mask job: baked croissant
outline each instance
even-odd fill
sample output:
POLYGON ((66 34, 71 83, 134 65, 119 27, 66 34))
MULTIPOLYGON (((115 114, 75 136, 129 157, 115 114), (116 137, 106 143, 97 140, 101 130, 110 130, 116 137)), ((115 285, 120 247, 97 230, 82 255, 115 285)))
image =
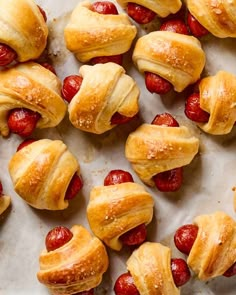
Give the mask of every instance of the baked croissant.
POLYGON ((137 114, 139 109, 138 104, 138 100, 140 91, 135 81, 129 76, 125 74, 125 70, 121 66, 110 62, 105 64, 97 64, 93 66, 85 65, 81 67, 79 72, 83 79, 81 87, 70 103, 68 108, 69 114, 69 118, 74 127, 81 129, 81 130, 93 133, 100 134, 111 129, 116 126, 111 121, 112 116, 117 112, 127 117, 133 117, 137 114))
POLYGON ((5 195, 1 195, 0 198, 0 215, 8 208, 11 202, 11 200, 10 196, 5 195))
POLYGON ((187 0, 187 7, 191 14, 197 19, 199 23, 215 36, 221 38, 233 37, 234 39, 236 36, 236 0, 229 1, 225 0, 201 0, 197 1, 193 0, 187 0))
POLYGON ((75 8, 67 25, 64 30, 64 35, 67 49, 74 53, 77 59, 82 62, 86 62, 95 57, 102 56, 109 56, 118 55, 126 52, 130 49, 132 42, 136 35, 137 31, 136 27, 130 23, 128 16, 125 14, 114 15, 108 14, 107 15, 94 12, 90 9, 91 3, 87 1, 83 1, 75 8))
POLYGON ((171 249, 159 243, 146 242, 133 252, 127 262, 127 268, 132 276, 134 280, 135 285, 141 295, 179 295, 180 293, 179 287, 177 288, 173 279, 171 268, 171 249))
POLYGON ((70 229, 73 234, 72 239, 63 246, 55 250, 48 252, 45 248, 39 257, 40 269, 37 275, 39 281, 47 286, 53 294, 57 295, 61 294, 65 295, 76 294, 83 291, 89 290, 100 284, 103 274, 108 269, 108 256, 105 247, 99 239, 93 236, 83 227, 79 225, 75 225, 70 229))
POLYGON ((32 62, 21 64, 6 70, 0 72, 0 132, 3 136, 7 136, 9 133, 9 128, 7 122, 8 115, 11 110, 18 108, 25 108, 31 110, 40 114, 41 116, 37 124, 36 128, 44 128, 53 127, 59 124, 65 116, 66 110, 66 104, 60 95, 61 87, 61 83, 57 76, 50 71, 39 64, 32 62))
POLYGON ((106 245, 115 250, 119 250, 123 247, 119 237, 123 234, 143 223, 148 224, 151 222, 153 215, 153 210, 154 202, 150 194, 139 184, 131 182, 125 182, 125 183, 103 186, 94 187, 90 194, 90 200, 87 209, 87 217, 91 228, 95 235, 103 241, 106 245))
POLYGON ((203 280, 207 280, 214 277, 222 275, 227 270, 236 262, 236 222, 229 216, 223 212, 219 211, 209 215, 201 215, 195 218, 194 224, 198 226, 198 234, 189 254, 187 261, 188 264, 197 275, 199 279, 203 280))
POLYGON ((184 90, 189 85, 197 81, 199 78, 205 64, 205 54, 198 39, 192 36, 185 35, 167 31, 155 31, 139 38, 135 46, 133 54, 133 62, 141 73, 150 72, 160 76, 171 83, 174 87, 175 91, 180 92, 184 90))
POLYGON ((168 16, 169 14, 173 14, 177 12, 181 7, 182 6, 182 2, 179 0, 164 0, 166 1, 158 0, 147 0, 149 1, 141 0, 131 0, 133 1, 125 0, 117 0, 118 3, 124 8, 126 7, 128 3, 132 2, 147 8, 154 12, 159 16, 163 18, 168 16))
POLYGON ((38 58, 42 53, 46 46, 47 42, 48 33, 48 29, 43 16, 39 8, 33 0, 0 0, 0 11, 2 12, 0 18, 0 38, 1 44, 7 45, 16 52, 18 61, 22 62, 38 58))
POLYGON ((166 171, 189 164, 197 153, 199 148, 199 140, 191 134, 190 130, 186 126, 174 127, 161 126, 150 124, 143 124, 128 136, 125 148, 125 156, 132 165, 133 168, 143 182, 150 186, 155 186, 152 177, 161 172, 166 171))
POLYGON ((236 119, 236 77, 232 74, 225 71, 220 71, 214 76, 207 77, 202 79, 199 85, 200 105, 201 109, 211 114, 207 123, 198 123, 198 126, 203 130, 208 133, 217 135, 228 134, 232 129, 235 123, 236 119))
POLYGON ((59 140, 41 139, 28 145, 16 152, 10 160, 9 165, 9 171, 16 193, 31 206, 38 209, 59 210, 67 208, 69 203, 67 199, 65 199, 66 192, 71 180, 75 173, 80 174, 80 167, 78 162, 74 155, 70 152, 65 144, 59 140))

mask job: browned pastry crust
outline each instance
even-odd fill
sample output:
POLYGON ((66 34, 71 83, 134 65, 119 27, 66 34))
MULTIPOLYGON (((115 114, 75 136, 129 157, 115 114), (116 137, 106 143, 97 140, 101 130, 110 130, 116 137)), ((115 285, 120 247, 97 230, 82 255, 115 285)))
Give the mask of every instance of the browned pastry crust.
POLYGON ((147 224, 151 222, 153 214, 153 210, 154 202, 150 194, 139 184, 130 182, 123 183, 114 185, 94 187, 90 194, 90 200, 87 209, 87 215, 90 226, 95 235, 103 241, 106 245, 115 250, 120 250, 122 247, 122 243, 119 239, 120 236, 125 233, 143 223, 147 224))
POLYGON ((235 38, 236 36, 236 0, 227 1, 229 0, 197 0, 199 1, 191 0, 187 0, 187 6, 191 14, 197 19, 199 23, 203 26, 210 32, 217 37, 222 38, 232 37, 235 38))
POLYGON ((79 225, 75 225, 70 229, 73 234, 72 239, 63 246, 53 251, 47 252, 47 249, 43 250, 39 258, 40 269, 37 275, 39 281, 47 286, 53 294, 69 295, 92 289, 99 285, 102 279, 103 274, 107 270, 109 262, 107 253, 105 247, 100 240, 93 236, 83 227, 79 225))
POLYGON ((28 204, 37 209, 60 210, 64 209, 68 207, 68 200, 64 199, 69 184, 73 176, 77 172, 79 175, 80 171, 79 164, 77 160, 62 141, 58 140, 41 139, 30 144, 20 150, 14 154, 9 163, 9 171, 15 190, 28 204))
POLYGON ((64 35, 67 48, 74 53, 77 59, 82 62, 86 62, 94 57, 103 56, 109 56, 122 54, 126 52, 130 49, 132 42, 136 35, 137 31, 136 27, 130 23, 128 16, 125 14, 114 15, 108 14, 100 14, 91 10, 90 11, 91 3, 88 1, 80 2, 73 11, 70 19, 64 31, 64 35))
POLYGON ((200 107, 204 110, 210 114, 209 121, 206 123, 199 123, 198 126, 203 130, 208 133, 216 135, 221 135, 230 133, 236 121, 236 77, 232 74, 225 71, 220 71, 214 76, 212 76, 202 79, 199 85, 200 95, 200 107))
POLYGON ((9 111, 16 108, 25 108, 39 113, 41 116, 35 128, 44 128, 53 127, 59 124, 64 117, 66 112, 66 104, 60 95, 61 87, 61 83, 57 76, 50 71, 39 64, 32 62, 27 62, 0 72, 0 132, 3 136, 7 136, 9 134, 9 130, 7 122, 9 111))
POLYGON ((3 196, 0 196, 0 215, 8 208, 11 202, 11 200, 10 196, 5 195, 1 195, 3 196))
POLYGON ((22 62, 38 58, 42 53, 46 46, 47 42, 48 32, 48 28, 41 13, 34 0, 7 0, 3 1, 0 1, 0 11, 2 12, 0 16, 0 43, 6 44, 14 50, 17 54, 17 60, 22 62))
POLYGON ((127 262, 127 268, 131 274, 134 280, 135 285, 139 291, 140 295, 180 295, 180 290, 176 286, 173 279, 171 268, 171 249, 159 243, 146 242, 133 252, 127 262))
POLYGON ((160 76, 171 83, 176 91, 179 92, 183 91, 187 86, 195 82, 199 79, 205 64, 205 54, 198 39, 194 37, 167 31, 155 31, 143 36, 139 38, 135 46, 133 54, 133 62, 141 73, 150 72, 160 76))
POLYGON ((134 117, 139 111, 138 100, 140 91, 135 81, 129 76, 125 74, 124 68, 114 63, 109 62, 105 64, 97 64, 93 66, 83 65, 80 69, 79 73, 84 78, 80 89, 70 102, 68 110, 69 112, 69 118, 74 127, 78 128, 84 131, 99 134, 103 133, 115 127, 117 125, 111 124, 111 117, 117 112, 127 117, 134 117))
POLYGON ((173 14, 177 12, 181 7, 182 6, 182 2, 179 0, 133 0, 132 1, 126 0, 117 0, 118 3, 124 8, 126 7, 129 2, 135 3, 142 6, 147 8, 151 10, 157 14, 159 16, 163 18, 169 15, 169 14, 173 14))
POLYGON ((198 234, 188 257, 187 263, 191 268, 197 275, 199 279, 203 280, 207 280, 221 275, 233 265, 236 261, 236 222, 229 216, 223 212, 219 211, 209 215, 201 215, 195 218, 194 222, 198 227, 198 234))
POLYGON ((199 140, 194 136, 193 136, 188 128, 184 126, 178 127, 170 127, 147 124, 143 124, 128 136, 125 148, 125 155, 129 162, 131 163, 134 170, 145 184, 152 186, 155 186, 152 177, 156 174, 176 168, 184 166, 190 163, 198 152, 199 144, 199 140))

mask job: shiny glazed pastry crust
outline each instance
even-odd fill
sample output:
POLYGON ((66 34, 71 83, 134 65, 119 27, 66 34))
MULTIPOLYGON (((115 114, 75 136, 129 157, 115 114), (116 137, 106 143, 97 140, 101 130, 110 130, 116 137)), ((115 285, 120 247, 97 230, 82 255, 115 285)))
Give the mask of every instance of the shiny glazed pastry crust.
POLYGON ((229 216, 225 212, 218 211, 209 215, 201 215, 195 218, 194 222, 198 227, 198 234, 188 257, 187 262, 190 267, 197 275, 200 280, 207 280, 221 275, 233 265, 236 260, 236 222, 229 216))
POLYGON ((61 83, 57 76, 47 69, 37 63, 31 62, 27 62, 5 70, 0 71, 0 132, 3 136, 7 136, 9 134, 9 130, 7 122, 9 111, 16 108, 25 108, 39 113, 41 116, 35 128, 44 128, 53 127, 59 124, 65 116, 66 110, 66 105, 60 95, 61 87, 61 83))
POLYGON ((159 243, 146 242, 133 252, 127 262, 127 269, 131 274, 134 280, 135 285, 139 291, 140 295, 180 295, 180 290, 176 286, 173 279, 171 268, 171 249, 159 243))
POLYGON ((152 177, 161 172, 184 166, 190 163, 198 152, 199 146, 199 139, 193 136, 188 128, 184 126, 178 127, 169 127, 150 124, 143 124, 128 136, 125 147, 125 155, 128 161, 131 163, 134 170, 143 182, 151 186, 155 186, 152 177))
POLYGON ((154 202, 150 194, 139 184, 130 182, 106 186, 99 186, 93 188, 90 194, 90 200, 87 209, 87 215, 90 226, 95 235, 103 241, 106 245, 115 250, 120 250, 122 247, 122 242, 118 239, 121 235, 138 226, 144 223, 147 224, 151 222, 153 215, 153 210, 154 202))
POLYGON ((197 0, 199 1, 191 0, 187 0, 187 6, 191 14, 197 19, 199 23, 203 26, 211 33, 215 36, 221 38, 233 37, 234 39, 236 36, 236 1, 234 0, 228 1, 230 0, 197 0))
POLYGON ((8 208, 11 202, 11 200, 10 196, 5 195, 1 195, 3 196, 0 196, 0 215, 8 208))
POLYGON ((69 118, 74 127, 81 129, 81 130, 93 133, 100 134, 111 129, 117 125, 111 125, 111 119, 114 113, 118 112, 127 117, 134 117, 139 111, 138 100, 140 91, 135 81, 129 76, 125 74, 124 68, 114 63, 109 62, 105 64, 98 64, 93 66, 85 65, 81 66, 79 72, 83 79, 81 87, 70 103, 68 108, 69 114, 69 118))
POLYGON ((80 171, 79 164, 77 160, 62 141, 58 140, 41 139, 30 144, 20 150, 14 154, 9 163, 9 171, 14 187, 14 189, 21 198, 33 207, 38 209, 61 210, 68 207, 68 200, 64 199, 69 184, 73 176, 77 172, 79 175, 80 171))
POLYGON ((71 229, 73 236, 71 240, 61 247, 53 251, 47 252, 47 249, 43 250, 39 257, 40 269, 37 275, 39 281, 47 286, 53 295, 69 295, 73 294, 94 288, 99 285, 102 279, 103 273, 107 270, 109 261, 108 260, 108 256, 105 247, 100 240, 93 236, 83 227, 79 225, 74 225, 71 229))
POLYGON ((118 3, 124 8, 126 7, 129 2, 135 3, 145 7, 151 10, 161 17, 165 17, 169 15, 169 14, 173 14, 177 12, 181 7, 182 6, 182 2, 179 0, 146 0, 148 1, 142 0, 131 0, 133 1, 125 0, 117 0, 118 3))
POLYGON ((236 121, 236 77, 232 74, 225 71, 220 71, 214 76, 207 77, 202 79, 199 85, 200 95, 200 107, 204 110, 210 114, 209 121, 206 123, 199 123, 198 126, 203 130, 208 133, 216 135, 221 135, 230 133, 236 121))
POLYGON ((139 38, 135 46, 133 54, 133 62, 141 73, 150 72, 160 76, 171 83, 176 91, 179 92, 183 91, 188 85, 192 84, 198 80, 205 65, 205 54, 198 39, 192 36, 185 35, 167 31, 155 31, 143 36, 139 38))
POLYGON ((137 31, 136 27, 131 24, 127 15, 125 14, 114 15, 108 14, 100 14, 91 10, 90 11, 91 3, 88 1, 84 1, 79 3, 72 13, 69 22, 63 31, 67 49, 74 53, 77 59, 82 62, 86 62, 94 57, 103 56, 109 56, 122 54, 126 52, 130 49, 132 42, 136 35, 137 31))
POLYGON ((3 12, 0 16, 0 43, 6 44, 14 50, 17 54, 17 60, 20 62, 36 59, 41 55, 46 46, 47 42, 48 33, 48 29, 41 12, 36 4, 34 0, 0 0, 0 11, 3 12))

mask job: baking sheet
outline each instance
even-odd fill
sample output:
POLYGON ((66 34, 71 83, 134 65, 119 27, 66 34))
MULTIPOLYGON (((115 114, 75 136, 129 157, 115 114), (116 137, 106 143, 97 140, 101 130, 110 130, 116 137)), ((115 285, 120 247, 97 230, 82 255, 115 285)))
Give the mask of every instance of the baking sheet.
MULTIPOLYGON (((22 140, 17 135, 12 135, 8 138, 0 140, 0 177, 4 188, 4 192, 12 197, 12 207, 0 217, 0 255, 1 259, 0 276, 0 295, 26 294, 43 295, 49 294, 48 289, 37 281, 36 274, 39 268, 38 261, 39 254, 44 247, 44 239, 48 231, 55 226, 62 225, 69 227, 75 224, 81 224, 90 229, 86 217, 86 209, 90 191, 93 186, 102 184, 105 176, 111 169, 123 169, 131 172, 136 182, 141 183, 124 156, 124 146, 127 135, 143 122, 151 122, 156 114, 166 111, 176 116, 178 122, 192 128, 201 141, 200 151, 191 164, 184 169, 184 183, 180 191, 176 193, 162 193, 154 189, 146 188, 152 195, 155 200, 155 214, 152 222, 148 227, 148 237, 150 241, 160 242, 173 248, 173 257, 182 257, 173 244, 173 235, 176 229, 183 224, 190 223, 196 215, 222 210, 235 218, 232 187, 236 184, 235 172, 236 162, 235 152, 236 148, 236 127, 228 136, 211 136, 203 133, 184 116, 184 97, 185 93, 179 94, 172 93, 161 97, 146 90, 143 77, 129 61, 132 54, 128 53, 125 57, 125 66, 127 73, 134 77, 141 89, 140 102, 140 117, 131 123, 116 128, 102 135, 96 135, 85 133, 72 127, 67 116, 57 128, 43 130, 37 130, 34 134, 34 138, 62 139, 79 160, 84 181, 84 186, 81 193, 71 202, 68 209, 58 212, 42 211, 31 208, 17 196, 13 189, 8 172, 8 161, 22 140)), ((37 1, 47 12, 50 35, 48 49, 48 53, 56 69, 58 76, 62 79, 69 74, 77 74, 80 64, 65 48, 63 37, 63 29, 68 20, 69 13, 79 1, 75 0, 65 1, 61 0, 53 1, 42 1, 37 1)), ((214 74, 219 70, 224 69, 236 74, 235 59, 236 55, 235 40, 231 39, 219 39, 209 36, 201 40, 207 57, 207 61, 204 75, 214 74)), ((234 295, 236 288, 236 276, 231 278, 220 277, 204 283, 194 278, 180 289, 182 295, 212 294, 217 295, 234 295)), ((120 252, 108 250, 110 261, 109 271, 104 276, 103 282, 96 290, 96 295, 113 294, 114 283, 119 274, 126 272, 125 262, 131 253, 124 249, 120 252)), ((145 34, 149 28, 139 27, 139 35, 145 34)))

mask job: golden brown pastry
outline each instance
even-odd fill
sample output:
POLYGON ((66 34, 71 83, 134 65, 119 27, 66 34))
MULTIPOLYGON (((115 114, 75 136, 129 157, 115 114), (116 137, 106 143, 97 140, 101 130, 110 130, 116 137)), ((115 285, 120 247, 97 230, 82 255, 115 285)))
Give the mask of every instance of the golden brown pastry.
POLYGON ((199 23, 215 36, 221 38, 233 37, 234 39, 236 36, 236 1, 234 0, 230 1, 226 0, 201 0, 197 1, 193 0, 187 0, 187 7, 191 14, 197 19, 199 23))
POLYGON ((203 130, 208 133, 217 135, 221 135, 230 133, 235 123, 236 119, 236 77, 232 74, 225 71, 220 71, 214 76, 207 77, 202 79, 199 85, 200 105, 201 109, 211 114, 207 123, 198 123, 198 126, 203 130))
POLYGON ((139 291, 140 295, 180 295, 180 290, 176 286, 172 276, 171 267, 171 249, 159 243, 146 242, 133 252, 127 262, 127 268, 134 280, 135 285, 139 291))
POLYGON ((74 155, 70 152, 65 144, 59 140, 42 139, 34 142, 17 151, 10 160, 9 165, 9 171, 15 190, 19 196, 31 206, 38 209, 59 210, 67 208, 69 203, 67 199, 65 199, 66 192, 71 180, 75 173, 80 174, 80 167, 78 162, 74 155))
POLYGON ((236 222, 229 216, 225 213, 220 211, 215 212, 215 213, 207 215, 201 215, 195 218, 194 224, 198 226, 198 232, 197 237, 194 243, 187 260, 188 264, 201 280, 207 280, 223 274, 236 262, 236 222))
POLYGON ((17 54, 17 60, 22 62, 38 58, 46 47, 48 34, 48 29, 43 16, 39 8, 33 0, 0 0, 0 11, 2 11, 0 18, 0 40, 1 44, 7 45, 14 50, 17 54))
POLYGON ((77 59, 82 62, 86 62, 93 58, 93 57, 118 55, 126 52, 130 49, 132 42, 136 35, 137 31, 136 27, 130 23, 128 16, 125 14, 114 15, 108 14, 100 14, 91 10, 91 3, 87 1, 83 1, 77 5, 77 6, 73 11, 70 19, 64 31, 64 35, 67 48, 74 53, 77 59))
POLYGON ((184 126, 176 127, 169 127, 150 124, 143 124, 128 136, 125 148, 125 155, 128 161, 131 163, 134 170, 143 182, 150 186, 154 186, 154 183, 152 179, 153 176, 161 172, 166 171, 189 164, 197 153, 199 148, 199 140, 194 136, 193 136, 188 128, 184 126))
POLYGON ((11 200, 10 196, 4 195, 0 195, 0 215, 8 208, 11 202, 11 200))
POLYGON ((117 125, 111 123, 112 116, 117 112, 122 115, 128 117, 134 117, 139 111, 138 100, 140 91, 135 81, 129 76, 125 74, 124 68, 114 63, 109 62, 105 64, 97 64, 93 66, 85 65, 81 67, 79 72, 83 79, 81 87, 70 103, 68 108, 69 114, 69 118, 74 127, 81 129, 81 130, 93 133, 100 134, 111 129, 117 125))
POLYGON ((65 295, 76 294, 83 291, 89 290, 100 284, 102 277, 108 266, 108 256, 105 247, 100 240, 93 236, 83 227, 79 225, 75 225, 70 229, 73 234, 72 239, 63 246, 55 250, 51 251, 43 250, 39 259, 40 269, 37 275, 39 281, 47 286, 53 295, 65 295))
POLYGON ((159 16, 163 18, 169 15, 169 14, 173 14, 177 12, 181 7, 182 6, 182 2, 179 0, 163 0, 165 1, 159 0, 147 0, 149 1, 141 0, 131 0, 133 1, 125 0, 117 0, 117 1, 124 9, 127 5, 130 2, 138 4, 149 9, 153 11, 159 16))
POLYGON ((106 245, 115 250, 120 250, 122 247, 122 243, 119 239, 120 236, 125 233, 141 224, 148 224, 151 222, 153 215, 153 210, 154 202, 150 194, 139 184, 131 182, 127 182, 105 186, 98 186, 93 188, 90 194, 90 200, 87 209, 87 217, 91 228, 95 235, 103 241, 106 245))
POLYGON ((14 109, 19 108, 25 108, 31 110, 40 114, 41 116, 35 128, 44 128, 53 127, 59 124, 65 116, 66 110, 66 104, 60 95, 61 87, 61 83, 57 76, 47 69, 37 63, 31 62, 27 63, 24 63, 0 72, 0 132, 3 136, 7 136, 9 133, 9 129, 7 121, 9 112, 14 109))
POLYGON ((139 38, 135 46, 132 58, 136 66, 141 73, 150 72, 160 76, 171 83, 174 87, 174 91, 181 92, 189 85, 197 81, 199 78, 205 64, 205 54, 201 47, 200 41, 194 37, 167 31, 155 31, 157 32, 152 32, 139 38))

